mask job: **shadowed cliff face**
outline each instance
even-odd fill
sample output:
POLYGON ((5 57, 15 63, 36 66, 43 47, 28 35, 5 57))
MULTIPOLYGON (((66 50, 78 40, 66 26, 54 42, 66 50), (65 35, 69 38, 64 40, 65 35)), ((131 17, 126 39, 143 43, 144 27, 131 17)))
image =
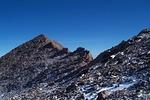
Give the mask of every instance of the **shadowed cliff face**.
POLYGON ((41 35, 33 39, 14 49, 10 52, 4 56, 0 58, 0 99, 5 100, 10 100, 8 99, 17 100, 113 100, 122 100, 120 99, 129 100, 137 100, 150 99, 150 66, 150 29, 146 29, 141 31, 138 35, 126 41, 122 41, 121 43, 114 47, 105 51, 100 54, 93 60, 90 52, 81 47, 77 48, 77 50, 71 52, 60 44, 53 40, 50 40, 43 35, 41 35))

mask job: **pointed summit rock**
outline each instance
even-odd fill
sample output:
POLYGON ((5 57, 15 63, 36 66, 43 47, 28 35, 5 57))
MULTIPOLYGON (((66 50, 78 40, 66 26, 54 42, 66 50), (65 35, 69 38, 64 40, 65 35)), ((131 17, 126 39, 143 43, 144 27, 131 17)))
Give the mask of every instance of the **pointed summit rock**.
POLYGON ((79 47, 73 52, 79 53, 79 55, 83 55, 85 60, 89 61, 88 62, 93 60, 93 58, 90 52, 84 48, 80 47, 79 47))
MULTIPOLYGON (((86 50, 82 48, 83 49, 77 49, 76 51, 72 52, 69 51, 68 48, 65 48, 59 43, 54 40, 50 40, 45 36, 42 34, 25 43, 17 47, 1 58, 0 59, 0 99, 3 100, 8 100, 15 97, 17 100, 19 99, 23 99, 24 97, 22 97, 24 93, 28 94, 29 90, 33 92, 35 90, 40 88, 41 92, 44 88, 48 89, 57 86, 58 88, 61 87, 65 87, 69 84, 73 82, 77 79, 82 75, 82 70, 87 67, 85 67, 92 59, 91 55, 90 57, 89 55, 89 51, 86 50)), ((27 96, 27 99, 32 98, 27 96)))
POLYGON ((50 48, 54 48, 58 50, 62 50, 64 47, 60 44, 57 42, 53 40, 49 40, 49 42, 43 47, 50 48))
POLYGON ((49 40, 48 37, 47 37, 43 34, 41 34, 32 39, 33 42, 34 40, 37 41, 48 41, 49 40))
POLYGON ((20 46, 22 46, 29 47, 27 46, 35 48, 45 47, 54 48, 60 50, 62 50, 64 47, 59 43, 54 40, 49 40, 48 37, 44 36, 46 35, 41 34, 31 40, 20 46))
POLYGON ((27 42, 20 46, 20 47, 24 47, 23 46, 28 48, 32 47, 30 48, 34 47, 32 48, 37 48, 41 47, 45 45, 50 41, 45 35, 41 34, 31 40, 27 42))
POLYGON ((32 40, 30 41, 36 42, 40 44, 41 43, 43 43, 44 45, 44 47, 50 48, 54 48, 58 50, 62 50, 64 48, 61 44, 54 40, 49 40, 44 34, 40 34, 40 35, 36 37, 32 40), (45 43, 46 44, 44 44, 44 43, 45 43))

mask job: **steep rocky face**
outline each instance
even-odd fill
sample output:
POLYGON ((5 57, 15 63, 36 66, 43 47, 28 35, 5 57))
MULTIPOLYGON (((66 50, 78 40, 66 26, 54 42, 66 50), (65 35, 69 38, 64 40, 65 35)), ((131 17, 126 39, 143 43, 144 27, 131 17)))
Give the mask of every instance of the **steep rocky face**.
POLYGON ((11 51, 11 52, 0 58, 0 99, 3 100, 123 100, 141 100, 150 99, 150 36, 150 29, 146 29, 141 31, 138 35, 126 41, 123 41, 118 45, 107 50, 103 52, 99 55, 94 60, 89 52, 83 48, 79 47, 73 52, 71 52, 55 41, 47 39, 44 35, 41 35, 11 51))
POLYGON ((91 61, 92 59, 89 52, 83 48, 79 48, 75 51, 74 52, 70 52, 67 48, 65 48, 60 44, 53 40, 49 40, 48 38, 43 35, 39 35, 33 39, 14 49, 4 56, 0 58, 0 95, 1 93, 0 99, 9 99, 15 95, 13 94, 17 95, 18 93, 22 93, 22 91, 25 91, 29 89, 33 90, 33 88, 37 87, 41 84, 46 84, 46 88, 48 85, 49 87, 56 86, 56 84, 60 86, 69 84, 81 75, 85 65, 91 61))
POLYGON ((75 85, 74 90, 73 90, 66 94, 61 97, 60 95, 59 98, 72 98, 78 100, 123 100, 121 99, 130 100, 136 100, 150 99, 150 47, 150 30, 148 29, 144 29, 146 30, 141 31, 138 35, 133 37, 133 38, 126 41, 122 41, 120 44, 110 49, 105 51, 102 53, 88 65, 89 71, 85 74, 81 76, 74 84, 75 85))
MULTIPOLYGON (((22 88, 24 84, 29 81, 35 77, 40 73, 46 69, 47 69, 48 65, 53 64, 54 60, 51 58, 54 58, 56 54, 57 54, 62 51, 63 47, 61 45, 57 44, 54 42, 47 39, 44 35, 40 35, 32 40, 16 48, 6 55, 1 58, 0 61, 0 70, 1 74, 0 78, 2 85, 1 83, 2 89, 0 89, 8 92, 12 90, 17 90, 22 88), (58 45, 56 48, 55 45, 58 45)), ((66 55, 68 52, 68 51, 66 52, 62 52, 62 55, 66 55)))

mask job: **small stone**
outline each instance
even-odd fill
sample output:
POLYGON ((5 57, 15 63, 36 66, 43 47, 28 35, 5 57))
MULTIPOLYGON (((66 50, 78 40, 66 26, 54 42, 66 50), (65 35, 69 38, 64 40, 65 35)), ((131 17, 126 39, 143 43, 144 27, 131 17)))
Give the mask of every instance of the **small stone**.
POLYGON ((98 96, 96 100, 105 100, 108 95, 110 94, 105 91, 101 91, 103 92, 98 93, 98 96))

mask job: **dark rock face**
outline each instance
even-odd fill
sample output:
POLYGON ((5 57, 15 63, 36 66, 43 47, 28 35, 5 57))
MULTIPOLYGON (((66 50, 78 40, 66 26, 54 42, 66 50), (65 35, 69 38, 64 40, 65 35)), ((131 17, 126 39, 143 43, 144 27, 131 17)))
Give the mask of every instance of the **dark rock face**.
POLYGON ((43 34, 22 45, 16 48, 9 53, 4 56, 0 58, 0 100, 149 100, 150 98, 150 29, 144 29, 136 36, 126 41, 123 41, 118 45, 110 49, 103 52, 97 57, 93 60, 92 56, 88 51, 81 47, 77 48, 74 52, 71 52, 55 41, 47 39, 43 34))
POLYGON ((79 48, 75 51, 73 52, 69 52, 69 50, 61 45, 55 41, 49 39, 43 35, 39 35, 33 39, 14 49, 10 52, 4 56, 0 58, 0 88, 1 98, 5 100, 5 99, 9 99, 14 96, 13 94, 14 92, 21 93, 21 91, 29 90, 30 88, 32 92, 33 87, 37 87, 41 84, 44 84, 44 87, 50 86, 54 86, 57 84, 58 86, 65 85, 69 84, 82 74, 82 70, 84 69, 84 66, 92 60, 92 58, 89 52, 83 48, 79 48))
MULTIPOLYGON (((146 30, 141 31, 138 35, 133 37, 133 38, 126 41, 121 42, 120 44, 110 49, 105 51, 102 53, 88 65, 89 70, 88 71, 83 77, 80 77, 76 83, 77 84, 79 89, 75 92, 76 96, 80 95, 84 95, 84 98, 88 100, 123 100, 139 100, 148 99, 150 96, 150 90, 149 92, 150 86, 150 79, 149 81, 150 73, 150 64, 149 62, 150 58, 149 53, 150 55, 150 32, 148 29, 144 29, 146 30), (79 84, 80 82, 85 83, 83 84, 79 84)), ((72 94, 67 94, 71 97, 72 94)))
MULTIPOLYGON (((61 51, 64 48, 60 45, 55 43, 55 42, 48 40, 45 36, 41 35, 32 40, 16 48, 6 55, 1 58, 0 61, 0 71, 2 72, 0 78, 2 85, 5 91, 9 92, 11 91, 11 87, 13 87, 12 90, 15 90, 22 89, 25 84, 30 81, 37 77, 39 74, 47 69, 48 69, 49 65, 53 64, 54 63, 53 56, 54 55, 61 51), (47 45, 50 45, 49 47, 50 48, 46 48, 47 45), (49 44, 50 41, 53 45, 51 45, 49 44), (57 47, 54 46, 57 45, 57 47)), ((69 52, 65 52, 61 54, 64 55, 65 55, 69 52)))

